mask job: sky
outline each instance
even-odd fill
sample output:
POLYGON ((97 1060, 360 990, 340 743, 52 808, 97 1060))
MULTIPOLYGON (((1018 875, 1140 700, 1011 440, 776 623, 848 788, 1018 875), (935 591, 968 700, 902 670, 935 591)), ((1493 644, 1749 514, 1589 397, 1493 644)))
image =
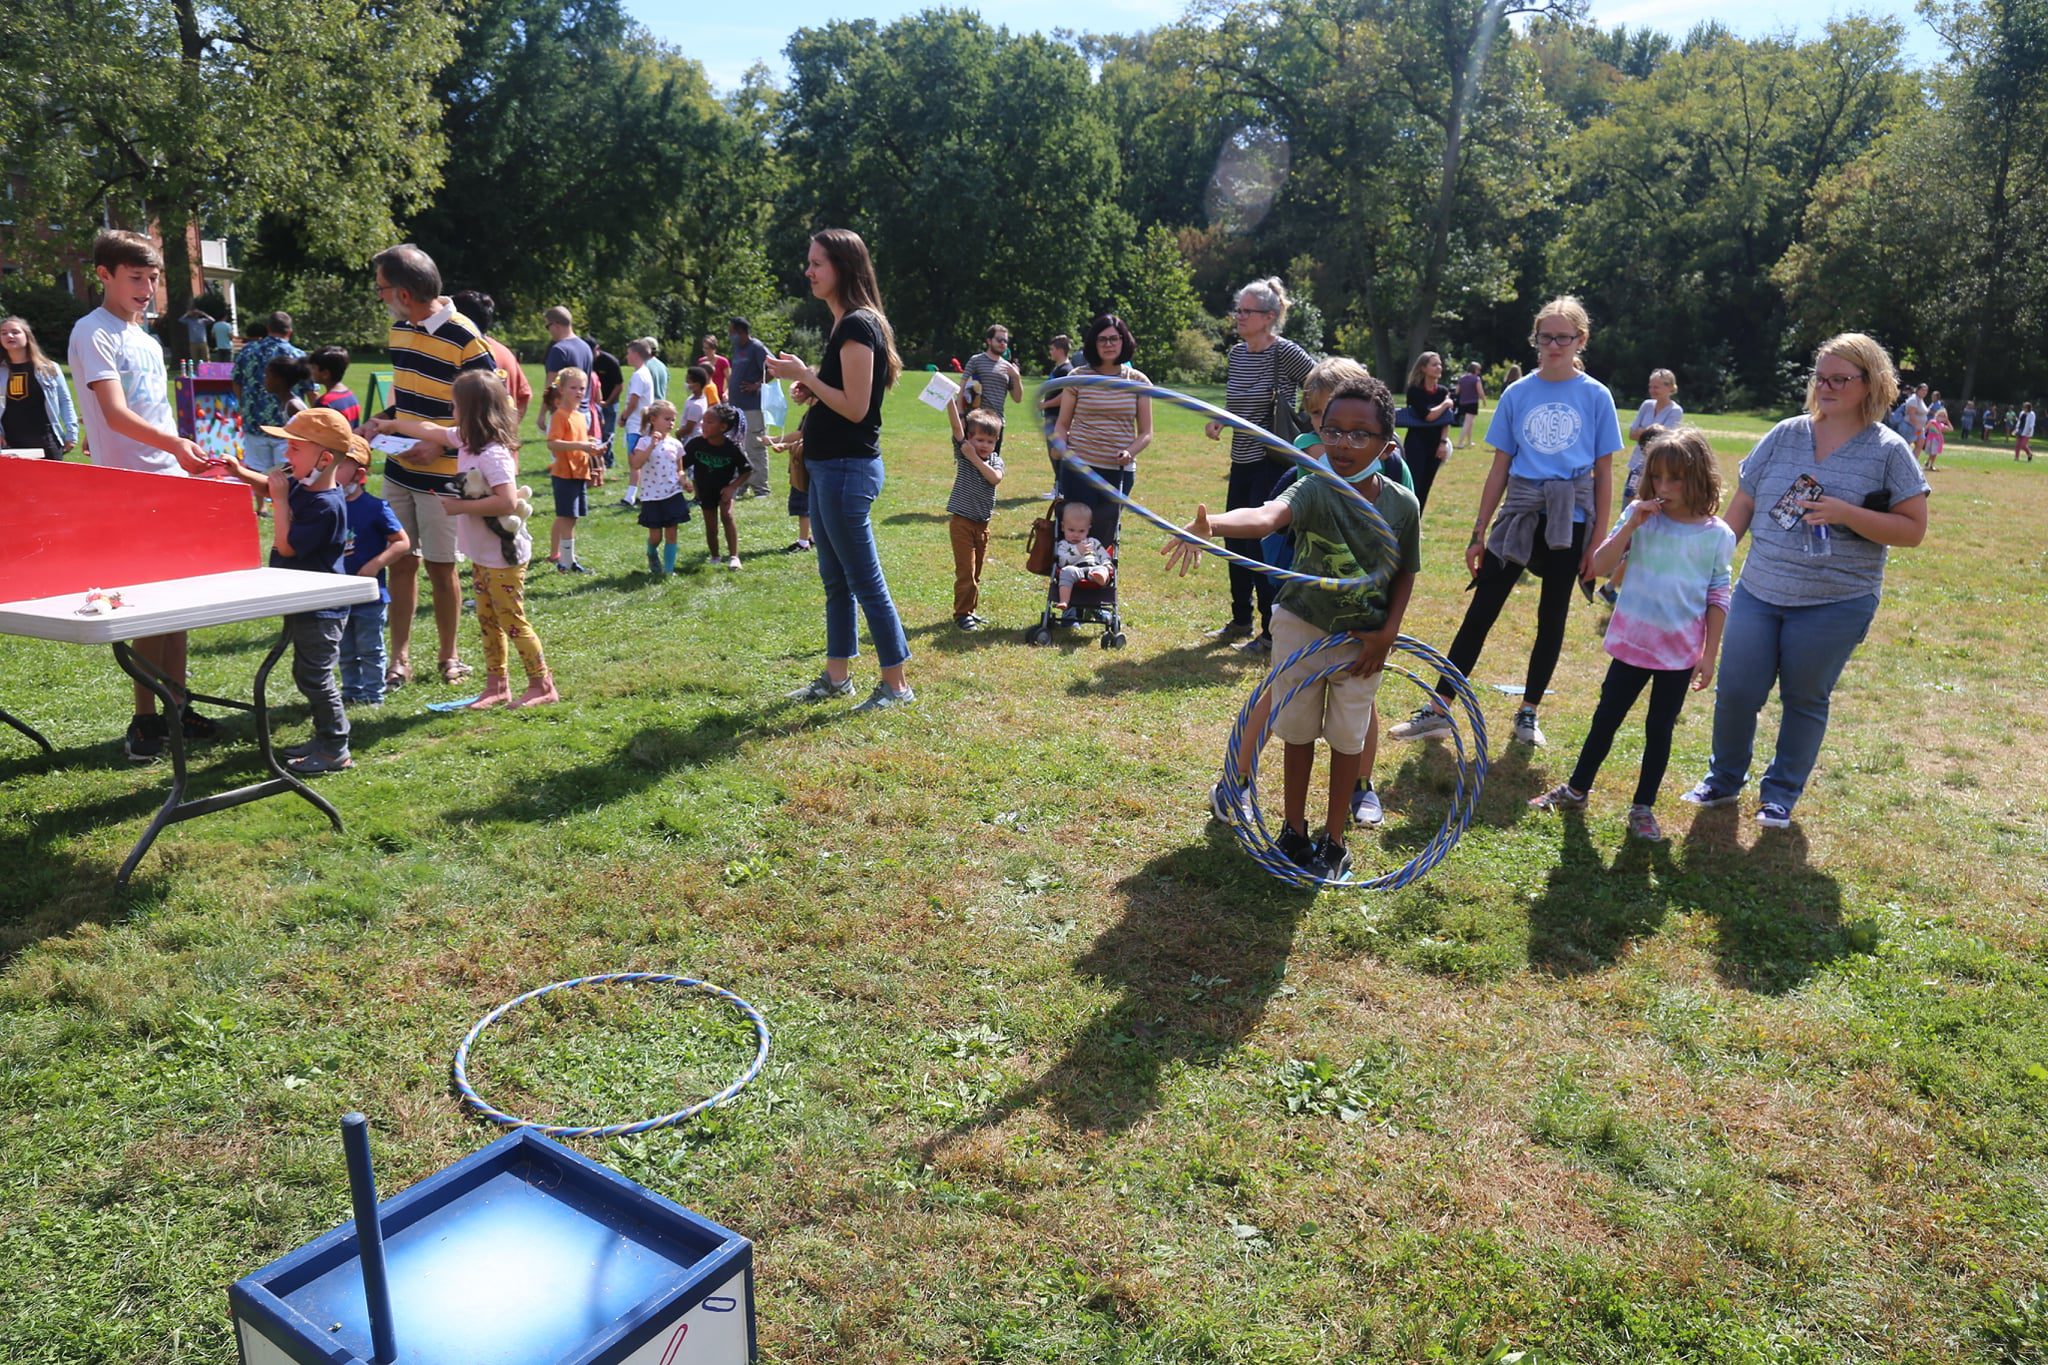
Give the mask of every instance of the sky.
MULTIPOLYGON (((1184 0, 987 0, 878 0, 852 7, 815 0, 794 0, 742 15, 743 6, 718 6, 707 13, 740 15, 734 19, 708 18, 702 5, 676 0, 625 0, 628 12, 652 31, 702 62, 715 86, 730 90, 753 62, 764 61, 779 75, 787 74, 781 51, 795 29, 822 25, 836 18, 871 16, 884 21, 945 3, 976 10, 989 20, 1016 30, 1134 32, 1172 22, 1185 10, 1184 0)), ((1655 27, 1680 38, 1700 20, 1715 17, 1743 36, 1758 36, 1783 26, 1789 12, 1797 14, 1796 31, 1804 35, 1817 33, 1831 13, 1866 12, 1897 17, 1907 28, 1906 48, 1909 60, 1924 64, 1934 59, 1933 37, 1913 12, 1911 0, 1867 0, 1863 3, 1805 3, 1793 6, 1782 0, 1592 0, 1591 18, 1602 26, 1655 27)))

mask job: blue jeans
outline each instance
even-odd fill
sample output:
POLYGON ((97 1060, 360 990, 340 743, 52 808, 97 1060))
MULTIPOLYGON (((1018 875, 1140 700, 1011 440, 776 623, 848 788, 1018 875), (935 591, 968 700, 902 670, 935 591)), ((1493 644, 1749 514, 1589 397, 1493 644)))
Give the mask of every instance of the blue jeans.
POLYGON ((882 668, 904 664, 910 653, 906 636, 883 575, 870 518, 872 506, 885 484, 881 458, 822 459, 809 463, 809 504, 820 576, 826 593, 827 657, 834 659, 857 658, 856 601, 864 615, 882 668))
POLYGON ((378 702, 383 700, 386 663, 384 640, 388 604, 378 601, 353 605, 345 622, 340 649, 341 694, 345 701, 378 702))
POLYGON ((1758 787, 1762 802, 1792 809, 1798 801, 1814 767, 1826 731, 1832 690, 1874 617, 1880 601, 1875 594, 1821 605, 1782 608, 1762 601, 1737 584, 1725 627, 1714 711, 1711 764, 1706 781, 1718 795, 1739 792, 1748 777, 1759 714, 1775 682, 1780 694, 1782 717, 1773 758, 1758 787))

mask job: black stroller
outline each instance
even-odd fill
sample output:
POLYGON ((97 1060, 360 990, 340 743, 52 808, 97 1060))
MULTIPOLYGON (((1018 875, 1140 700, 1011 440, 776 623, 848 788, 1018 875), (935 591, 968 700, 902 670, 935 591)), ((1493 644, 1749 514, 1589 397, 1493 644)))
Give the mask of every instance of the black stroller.
MULTIPOLYGON (((1040 621, 1025 631, 1025 643, 1035 646, 1051 645, 1056 630, 1070 629, 1084 625, 1099 625, 1104 627, 1099 643, 1103 649, 1121 649, 1127 642, 1118 605, 1118 591, 1121 569, 1117 544, 1112 540, 1104 545, 1114 567, 1109 583, 1099 587, 1077 582, 1072 591, 1069 608, 1063 613, 1057 602, 1057 573, 1050 567, 1044 571, 1048 581, 1046 598, 1040 621)), ((1051 530, 1050 539, 1056 541, 1066 499, 1054 498, 1043 515, 1051 530)))

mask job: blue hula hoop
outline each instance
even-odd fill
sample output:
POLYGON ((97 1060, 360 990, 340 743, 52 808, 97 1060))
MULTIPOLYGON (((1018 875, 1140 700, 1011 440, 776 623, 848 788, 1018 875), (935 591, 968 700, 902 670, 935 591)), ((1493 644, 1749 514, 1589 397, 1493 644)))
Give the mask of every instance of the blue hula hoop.
POLYGON ((495 1007, 474 1024, 456 1049, 452 1068, 453 1080, 463 1104, 485 1119, 505 1127, 530 1128, 547 1136, 564 1138, 624 1136, 672 1126, 727 1103, 758 1076, 769 1054, 770 1032, 762 1014, 747 1001, 718 986, 686 976, 647 972, 614 972, 574 978, 536 988, 495 1007), (676 1112, 633 1122, 593 1125, 545 1124, 508 1114, 485 1101, 468 1080, 468 1058, 471 1047, 487 1027, 517 1006, 556 991, 605 984, 652 984, 672 986, 712 996, 732 1006, 751 1023, 757 1044, 753 1060, 735 1080, 715 1094, 676 1112))
MULTIPOLYGON (((1300 887, 1393 890, 1417 880, 1442 860, 1471 824, 1485 779, 1487 743, 1483 710, 1466 676, 1429 645, 1402 634, 1393 649, 1437 669, 1449 684, 1472 740, 1470 752, 1453 710, 1451 737, 1457 776, 1452 805, 1435 837, 1403 867, 1370 879, 1324 879, 1311 874, 1280 853, 1253 796, 1258 759, 1282 710, 1299 692, 1348 670, 1351 661, 1335 663, 1296 681, 1264 717, 1249 769, 1240 771, 1237 750, 1260 702, 1289 668, 1321 652, 1353 643, 1347 635, 1330 635, 1295 653, 1265 675, 1248 697, 1230 733, 1221 786, 1225 809, 1219 811, 1246 852, 1275 878, 1300 887)), ((1077 471, 1092 488, 1173 536, 1219 558, 1281 581, 1332 591, 1379 588, 1390 578, 1399 557, 1397 537, 1377 508, 1354 486, 1272 433, 1232 413, 1171 389, 1123 377, 1078 372, 1047 381, 1039 390, 1040 399, 1070 388, 1095 387, 1161 399, 1241 433, 1287 458, 1309 476, 1319 479, 1365 515, 1384 551, 1378 572, 1351 578, 1333 578, 1280 569, 1195 536, 1117 490, 1052 436, 1050 424, 1045 435, 1065 465, 1077 471)), ((1387 669, 1400 673, 1434 699, 1432 685, 1390 657, 1387 669)))

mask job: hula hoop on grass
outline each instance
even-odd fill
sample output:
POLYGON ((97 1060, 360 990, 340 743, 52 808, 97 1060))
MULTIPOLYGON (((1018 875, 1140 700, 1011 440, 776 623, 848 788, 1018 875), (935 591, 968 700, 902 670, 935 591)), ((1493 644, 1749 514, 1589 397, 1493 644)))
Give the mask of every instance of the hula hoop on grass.
MULTIPOLYGON (((1298 681, 1267 712, 1249 770, 1241 771, 1236 752, 1255 711, 1282 672, 1317 653, 1351 643, 1349 636, 1331 635, 1299 651, 1266 674, 1247 699, 1230 733, 1222 780, 1223 815, 1242 846, 1269 873, 1293 886, 1391 891, 1415 881, 1440 862, 1472 822, 1487 768, 1485 718, 1467 677, 1435 649, 1406 635, 1398 636, 1394 649, 1438 670, 1450 684, 1474 743, 1469 754, 1454 711, 1451 738, 1458 777, 1451 808, 1437 834, 1403 867, 1374 878, 1332 880, 1313 876, 1280 853, 1252 796, 1258 759, 1280 713, 1300 690, 1345 672, 1350 661, 1333 664, 1298 681)), ((1079 372, 1047 381, 1039 390, 1040 399, 1069 388, 1095 387, 1158 398, 1244 434, 1294 463, 1306 476, 1319 479, 1366 516, 1384 552, 1379 572, 1341 579, 1280 569, 1193 535, 1122 493, 1046 432, 1062 463, 1078 471, 1093 488, 1169 534, 1214 556, 1275 579, 1332 591, 1375 589, 1388 581, 1399 558, 1397 538, 1386 520, 1358 488, 1269 431, 1245 419, 1177 391, 1122 377, 1079 372)), ((1414 671, 1391 661, 1386 667, 1405 676, 1434 700, 1434 688, 1414 671)))
POLYGON ((764 1018, 753 1005, 725 989, 697 979, 672 974, 643 972, 614 972, 569 979, 531 990, 492 1009, 473 1025, 456 1050, 451 1071, 462 1102, 480 1116, 503 1127, 530 1128, 549 1137, 612 1137, 639 1133, 675 1125, 728 1102, 757 1077, 769 1054, 770 1034, 764 1018), (733 1082, 709 1097, 676 1112, 633 1122, 594 1125, 549 1125, 514 1116, 492 1106, 479 1095, 468 1079, 468 1052, 486 1028, 515 1007, 556 991, 605 984, 650 984, 671 986, 708 995, 731 1005, 750 1022, 756 1039, 756 1052, 751 1062, 733 1082))
MULTIPOLYGON (((1474 740, 1469 754, 1454 711, 1450 735, 1457 777, 1451 807, 1435 836, 1406 865, 1375 877, 1328 879, 1314 876, 1280 853, 1253 796, 1259 758, 1281 712, 1299 691, 1348 670, 1348 658, 1298 680, 1268 711, 1257 738, 1250 769, 1239 769, 1239 745, 1256 709, 1281 673, 1319 653, 1353 644, 1349 636, 1329 635, 1296 652, 1260 680, 1246 701, 1229 734, 1222 781, 1223 817, 1246 852, 1273 876, 1291 885, 1321 889, 1394 890, 1416 881, 1442 860, 1469 826, 1477 808, 1487 769, 1485 720, 1478 699, 1465 676, 1433 648, 1404 634, 1397 637, 1393 652, 1407 654, 1438 671, 1453 684, 1454 699, 1474 740)), ((1433 685, 1389 656, 1385 670, 1401 674, 1434 700, 1433 685)))

